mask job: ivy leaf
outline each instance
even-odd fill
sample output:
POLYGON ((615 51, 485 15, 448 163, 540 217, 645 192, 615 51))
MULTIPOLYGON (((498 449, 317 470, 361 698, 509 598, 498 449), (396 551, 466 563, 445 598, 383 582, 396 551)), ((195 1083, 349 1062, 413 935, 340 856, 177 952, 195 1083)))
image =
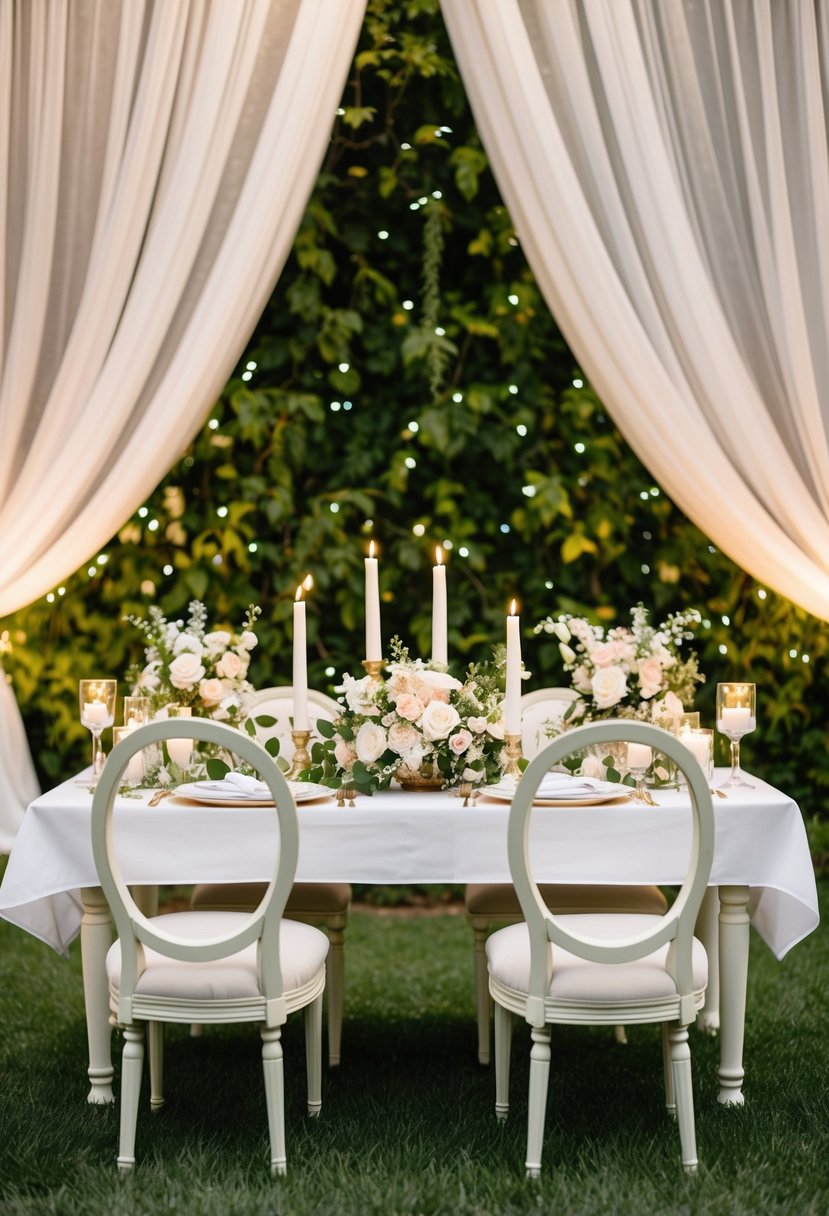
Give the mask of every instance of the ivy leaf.
POLYGON ((211 780, 223 780, 227 773, 231 771, 230 766, 225 762, 218 758, 213 757, 207 759, 205 765, 208 776, 211 780))
POLYGON ((359 129, 364 124, 373 120, 376 114, 376 108, 372 106, 349 106, 344 108, 344 114, 341 116, 343 124, 355 130, 359 129))

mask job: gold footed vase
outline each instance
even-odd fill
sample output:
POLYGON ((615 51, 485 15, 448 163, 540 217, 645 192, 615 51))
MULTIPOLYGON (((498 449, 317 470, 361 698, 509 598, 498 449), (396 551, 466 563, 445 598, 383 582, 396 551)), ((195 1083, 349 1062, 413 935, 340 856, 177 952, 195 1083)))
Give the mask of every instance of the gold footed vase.
POLYGON ((426 762, 416 771, 403 764, 397 771, 396 778, 401 788, 407 791, 431 791, 443 789, 444 779, 440 773, 435 762, 426 762))

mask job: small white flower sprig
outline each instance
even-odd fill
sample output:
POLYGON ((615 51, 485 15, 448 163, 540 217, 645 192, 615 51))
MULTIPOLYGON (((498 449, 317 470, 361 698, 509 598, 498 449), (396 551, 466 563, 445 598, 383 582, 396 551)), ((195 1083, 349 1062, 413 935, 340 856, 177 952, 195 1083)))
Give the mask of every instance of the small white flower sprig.
POLYGON ((495 782, 502 776, 504 757, 503 713, 505 650, 500 646, 489 663, 469 665, 464 682, 453 677, 443 668, 410 658, 408 651, 396 637, 390 642, 391 661, 387 666, 388 678, 382 681, 345 675, 339 693, 343 711, 334 723, 319 721, 316 726, 323 739, 312 747, 312 765, 303 775, 303 779, 333 787, 353 786, 363 794, 386 788, 402 768, 415 775, 425 771, 436 773, 446 788, 466 783, 474 785, 495 782))
POLYGON ((133 694, 149 697, 153 714, 170 704, 188 705, 213 718, 239 726, 247 717, 250 697, 254 690, 247 678, 251 652, 259 641, 253 628, 262 609, 251 604, 239 632, 222 629, 207 631, 207 610, 202 602, 194 600, 189 603, 187 620, 169 621, 157 606, 151 606, 146 619, 130 615, 126 619, 141 631, 145 638, 145 666, 131 669, 128 675, 133 694))
POLYGON ((659 626, 650 625, 648 610, 641 603, 631 609, 632 627, 617 626, 607 630, 584 619, 563 614, 556 618, 548 617, 535 626, 535 633, 553 634, 558 640, 560 654, 578 697, 563 715, 559 730, 598 718, 621 717, 660 722, 682 713, 684 707, 693 703, 696 685, 706 679, 698 670, 696 654, 690 653, 684 658, 680 652, 684 642, 694 638, 694 629, 701 621, 700 613, 693 609, 671 615, 659 626))

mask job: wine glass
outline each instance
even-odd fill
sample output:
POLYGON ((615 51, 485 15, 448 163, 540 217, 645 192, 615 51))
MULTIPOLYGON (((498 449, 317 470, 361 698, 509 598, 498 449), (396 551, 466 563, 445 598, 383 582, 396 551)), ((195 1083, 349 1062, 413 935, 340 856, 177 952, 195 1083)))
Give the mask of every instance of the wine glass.
POLYGON ((103 768, 104 756, 100 740, 104 729, 113 726, 117 691, 117 681, 113 679, 84 679, 79 682, 79 698, 80 718, 82 725, 88 729, 92 736, 92 776, 90 784, 95 784, 103 768))
POLYGON ((653 805, 653 799, 646 789, 644 783, 645 775, 653 760, 652 747, 642 744, 628 742, 627 747, 627 768, 634 777, 636 783, 634 795, 637 800, 646 804, 653 805))
POLYGON ((753 788, 753 783, 747 781, 740 765, 740 740, 746 734, 754 730, 756 726, 756 687, 754 683, 721 683, 717 684, 716 723, 718 732, 724 735, 731 741, 731 773, 721 788, 753 788))
MULTIPOLYGON (((193 742, 192 738, 171 738, 166 741, 169 760, 180 770, 182 782, 187 780, 187 770, 192 756, 193 742)), ((167 706, 168 719, 189 719, 192 715, 192 710, 190 706, 176 705, 167 706)))

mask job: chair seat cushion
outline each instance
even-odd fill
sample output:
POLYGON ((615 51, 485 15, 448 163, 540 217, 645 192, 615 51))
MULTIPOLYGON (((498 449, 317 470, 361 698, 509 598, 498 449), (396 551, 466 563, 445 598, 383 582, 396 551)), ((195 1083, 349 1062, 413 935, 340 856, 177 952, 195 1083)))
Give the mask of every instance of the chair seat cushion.
MULTIPOLYGON (((667 900, 660 889, 653 885, 635 885, 539 884, 540 895, 549 909, 558 914, 597 912, 631 912, 661 915, 667 910, 667 900)), ((514 887, 510 884, 467 884, 465 895, 466 910, 471 915, 501 919, 522 917, 521 907, 514 887)))
MULTIPOLYGON (((257 946, 255 942, 243 950, 213 962, 180 962, 145 947, 145 968, 134 990, 140 995, 201 1001, 234 1000, 260 997, 261 993, 256 970, 257 946)), ((328 950, 328 937, 315 927, 283 919, 280 924, 280 961, 285 993, 301 988, 313 978, 324 964, 328 950)), ((249 918, 246 914, 233 912, 192 912, 184 911, 151 918, 151 923, 166 933, 188 939, 222 936, 239 929, 249 918)), ((120 983, 121 963, 120 942, 116 941, 107 954, 106 964, 111 996, 117 997, 120 983)))
MULTIPOLYGON (((553 945, 553 976, 547 993, 548 999, 565 1002, 616 1005, 621 1003, 653 1000, 674 995, 677 987, 665 969, 668 946, 664 946, 634 962, 615 964, 589 962, 553 945)), ((530 963, 529 933, 525 922, 498 931, 489 937, 486 946, 489 973, 502 985, 518 993, 526 993, 529 985, 530 963)), ((562 927, 580 936, 611 940, 637 936, 659 923, 659 916, 628 914, 599 915, 563 915, 558 920, 562 927)), ((707 956, 701 943, 694 938, 692 954, 693 989, 699 993, 706 987, 708 975, 707 956)))
MULTIPOLYGON (((191 907, 198 910, 249 911, 257 907, 266 889, 266 883, 206 883, 194 886, 191 898, 191 907)), ((352 893, 350 884, 344 883, 295 883, 291 890, 286 907, 286 915, 290 915, 291 911, 307 914, 317 913, 321 916, 347 912, 350 905, 352 893)))

